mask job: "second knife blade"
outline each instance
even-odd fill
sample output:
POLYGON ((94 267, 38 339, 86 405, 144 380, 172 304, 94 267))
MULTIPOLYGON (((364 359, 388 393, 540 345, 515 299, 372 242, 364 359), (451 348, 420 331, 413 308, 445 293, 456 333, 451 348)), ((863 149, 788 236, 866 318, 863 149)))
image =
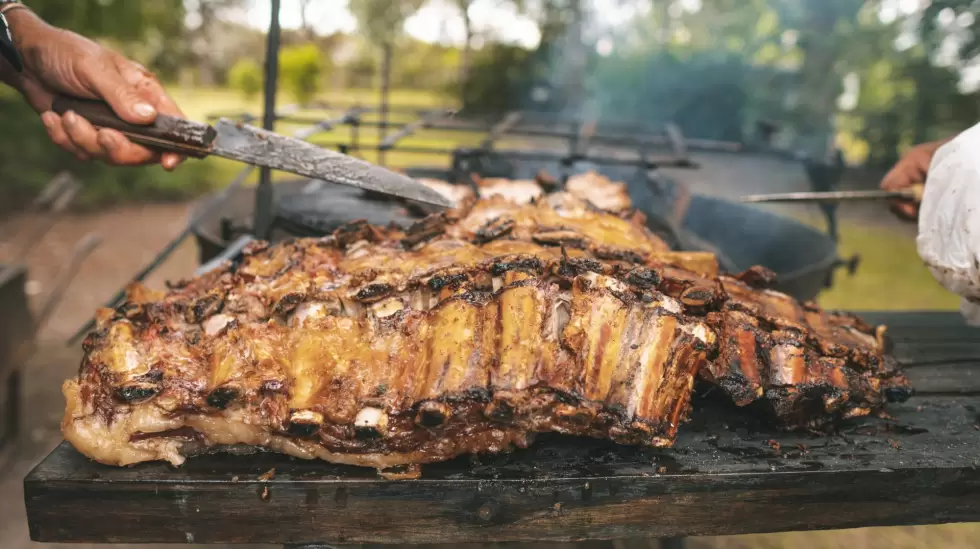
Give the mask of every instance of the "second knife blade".
POLYGON ((767 203, 790 202, 831 202, 869 200, 898 199, 903 200, 921 201, 921 186, 915 186, 903 191, 863 190, 820 192, 802 192, 747 195, 738 200, 743 203, 767 203))

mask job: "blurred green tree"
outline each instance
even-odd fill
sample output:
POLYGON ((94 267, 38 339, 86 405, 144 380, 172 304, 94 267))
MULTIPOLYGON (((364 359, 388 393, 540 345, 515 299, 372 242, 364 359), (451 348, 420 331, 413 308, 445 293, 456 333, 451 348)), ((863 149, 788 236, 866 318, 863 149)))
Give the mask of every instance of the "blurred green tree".
MULTIPOLYGON (((742 59, 737 79, 745 94, 744 127, 761 118, 779 121, 788 145, 814 156, 820 156, 834 137, 848 145, 852 161, 866 159, 882 168, 895 161, 906 146, 954 133, 977 120, 978 103, 975 96, 960 89, 961 70, 976 60, 980 48, 971 26, 980 12, 980 2, 969 0, 935 0, 918 7, 888 0, 702 0, 697 4, 655 0, 649 14, 621 36, 615 57, 649 58, 659 47, 682 62, 661 75, 661 80, 674 81, 683 72, 704 97, 713 86, 725 86, 724 82, 710 83, 707 73, 697 75, 695 59, 726 54, 742 59)), ((708 112, 721 103, 713 99, 701 103, 708 112)), ((623 86, 606 78, 605 88, 623 86)), ((623 63, 616 59, 604 63, 623 63)))
POLYGON ((177 36, 182 33, 186 11, 184 0, 157 0, 153 2, 131 2, 123 0, 76 0, 69 2, 58 0, 37 0, 29 2, 30 8, 47 21, 53 25, 69 29, 89 37, 111 38, 123 41, 140 40, 145 39, 148 33, 158 32, 164 35, 177 36))
POLYGON ((459 12, 464 24, 464 42, 459 61, 459 69, 458 82, 461 84, 465 82, 470 68, 471 60, 472 45, 474 37, 473 21, 470 12, 470 8, 476 0, 454 0, 453 4, 459 12))
POLYGON ((186 0, 182 3, 187 11, 187 16, 182 23, 182 32, 177 35, 183 38, 180 46, 182 55, 180 57, 189 65, 194 65, 197 69, 195 77, 198 85, 211 86, 218 84, 220 79, 212 50, 215 37, 223 17, 234 11, 244 9, 251 2, 247 0, 186 0))
POLYGON ((228 77, 231 87, 241 92, 244 97, 249 100, 255 98, 262 88, 263 80, 262 68, 252 58, 241 58, 230 69, 228 77))
POLYGON ((286 86, 300 105, 307 105, 313 100, 321 89, 321 85, 324 66, 322 54, 314 44, 307 44, 284 48, 280 54, 280 83, 286 86))
MULTIPOLYGON (((381 93, 380 102, 381 123, 378 128, 379 140, 383 140, 387 133, 388 94, 392 69, 393 50, 396 42, 403 36, 405 21, 425 4, 425 0, 349 0, 348 6, 357 21, 358 32, 372 45, 380 46, 382 57, 380 67, 381 93)), ((385 165, 385 151, 378 151, 378 163, 385 165)))
POLYGON ((349 0, 349 9, 357 21, 358 30, 370 43, 380 46, 392 46, 403 33, 405 21, 420 9, 426 0, 349 0))

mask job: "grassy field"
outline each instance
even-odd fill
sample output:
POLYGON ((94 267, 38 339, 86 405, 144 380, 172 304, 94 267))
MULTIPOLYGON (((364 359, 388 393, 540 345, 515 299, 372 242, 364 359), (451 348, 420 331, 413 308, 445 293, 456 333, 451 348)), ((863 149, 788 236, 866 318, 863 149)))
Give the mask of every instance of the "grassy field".
POLYGON ((834 279, 834 286, 819 296, 819 303, 826 308, 861 310, 950 310, 959 308, 959 298, 942 288, 923 264, 917 253, 914 237, 891 228, 860 222, 851 221, 841 223, 840 254, 844 259, 858 253, 861 260, 856 273, 853 277, 841 270, 834 279))
MULTIPOLYGON (((239 94, 225 90, 171 88, 170 93, 190 119, 203 120, 210 115, 247 112, 259 116, 262 111, 260 97, 249 101, 239 94)), ((306 109, 295 112, 297 116, 327 119, 338 116, 348 107, 357 104, 373 107, 379 102, 379 93, 374 90, 342 90, 321 95, 320 100, 329 104, 336 103, 337 108, 323 109, 306 109)), ((417 134, 399 141, 401 146, 449 149, 459 145, 467 146, 478 145, 483 134, 465 132, 430 130, 422 129, 417 134)), ((453 108, 455 104, 453 98, 431 93, 411 90, 393 90, 389 101, 393 108, 419 107, 426 108, 439 106, 453 108)), ((396 150, 385 153, 385 165, 397 168, 415 165, 448 166, 451 160, 449 154, 427 154, 407 153, 396 150)), ((340 126, 331 131, 319 134, 310 141, 322 145, 350 144, 352 129, 348 126, 340 126)), ((214 158, 206 161, 212 164, 219 180, 231 180, 240 169, 240 165, 230 161, 214 158)), ((367 127, 359 131, 359 146, 369 149, 375 148, 380 141, 379 128, 367 127)), ((396 128, 416 118, 409 113, 392 113, 388 118, 396 128)), ((303 126, 295 123, 279 123, 276 128, 278 132, 288 135, 303 126)), ((373 150, 362 150, 354 154, 371 162, 379 162, 378 153, 373 150)), ((281 109, 291 104, 289 96, 279 96, 277 103, 281 109)), ((375 122, 380 119, 375 113, 363 116, 364 121, 375 122)), ((290 178, 288 174, 277 173, 275 178, 290 178)), ((503 141, 503 147, 514 144, 503 141)), ((256 181, 257 175, 253 175, 251 182, 256 181)), ((389 129, 388 134, 397 130, 389 129)))

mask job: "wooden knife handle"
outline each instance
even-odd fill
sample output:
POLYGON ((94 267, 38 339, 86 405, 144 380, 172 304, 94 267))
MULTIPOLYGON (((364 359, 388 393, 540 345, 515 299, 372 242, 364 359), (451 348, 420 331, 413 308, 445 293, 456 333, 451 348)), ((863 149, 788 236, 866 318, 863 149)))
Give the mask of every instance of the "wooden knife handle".
POLYGON ((161 152, 171 152, 202 159, 208 155, 217 132, 212 126, 162 114, 158 114, 153 123, 148 125, 140 125, 132 124, 121 119, 108 104, 102 101, 59 95, 53 101, 52 110, 60 115, 72 111, 84 118, 97 128, 110 128, 122 133, 133 142, 161 152))

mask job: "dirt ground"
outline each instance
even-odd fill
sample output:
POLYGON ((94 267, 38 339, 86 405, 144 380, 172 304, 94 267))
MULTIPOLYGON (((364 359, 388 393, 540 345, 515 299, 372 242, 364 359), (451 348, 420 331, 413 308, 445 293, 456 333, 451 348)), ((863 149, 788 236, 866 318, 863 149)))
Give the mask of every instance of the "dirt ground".
MULTIPOLYGON (((28 292, 35 308, 41 305, 58 273, 77 242, 92 232, 102 237, 102 243, 83 264, 64 298, 38 337, 42 340, 67 338, 89 318, 91 314, 147 263, 176 235, 186 226, 189 206, 182 204, 119 207, 95 214, 68 215, 61 219, 38 243, 23 242, 38 231, 44 219, 25 215, 13 218, 0 225, 0 258, 7 260, 28 245, 28 255, 23 259, 29 269, 28 292)), ((162 287, 164 281, 189 276, 196 265, 197 250, 192 238, 187 240, 146 282, 153 287, 162 287)))
MULTIPOLYGON (((29 470, 60 441, 59 423, 63 407, 59 384, 76 370, 80 353, 79 349, 65 347, 64 342, 97 308, 162 248, 171 237, 181 231, 187 219, 187 205, 150 205, 114 209, 97 214, 66 216, 41 241, 26 243, 30 252, 25 258, 30 274, 29 290, 35 309, 42 303, 56 275, 76 241, 92 231, 98 232, 105 241, 85 263, 64 299, 39 335, 39 351, 25 367, 23 429, 20 443, 13 453, 0 458, 0 549, 52 549, 62 546, 35 544, 29 541, 23 502, 22 480, 29 470)), ((689 541, 689 547, 785 547, 809 545, 823 547, 873 547, 972 546, 972 531, 958 527, 859 530, 831 533, 698 539, 689 541)), ((189 240, 147 281, 151 286, 162 287, 163 281, 190 275, 196 265, 196 246, 189 240)), ((0 237, 7 239, 11 234, 30 235, 30 226, 40 220, 21 217, 0 224, 0 237)), ((0 257, 9 258, 21 244, 5 241, 0 249, 0 257)), ((618 543, 618 547, 656 547, 655 543, 618 543)), ((94 546, 68 545, 63 547, 81 548, 94 546)))

